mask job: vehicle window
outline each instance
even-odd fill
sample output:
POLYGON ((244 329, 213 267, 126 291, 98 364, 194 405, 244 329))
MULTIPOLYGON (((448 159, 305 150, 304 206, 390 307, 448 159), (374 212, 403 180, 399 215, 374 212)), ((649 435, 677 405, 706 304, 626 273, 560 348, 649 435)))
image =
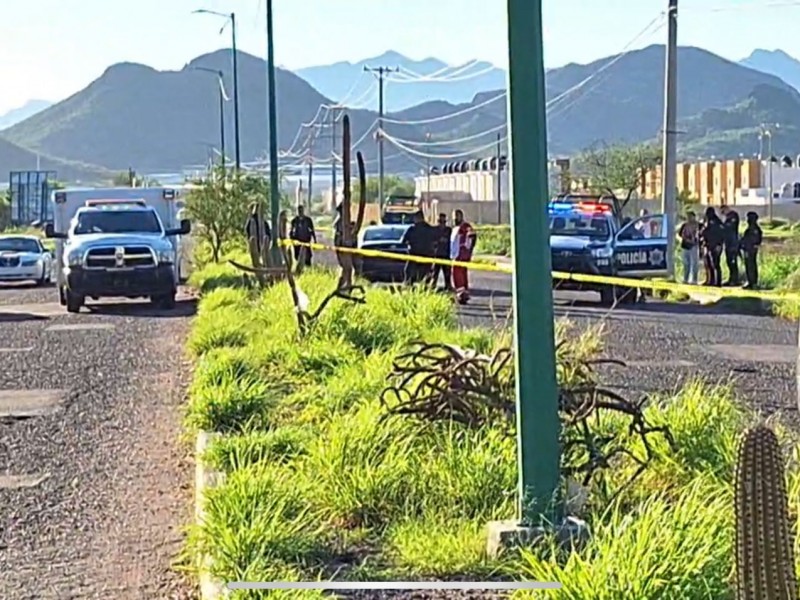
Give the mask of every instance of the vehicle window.
POLYGON ((619 234, 619 239, 624 240, 640 240, 656 238, 666 238, 666 232, 664 215, 648 215, 637 219, 629 223, 619 234))
POLYGON ((155 212, 139 210, 135 211, 111 210, 107 211, 98 210, 78 213, 77 219, 73 233, 77 235, 100 233, 162 233, 162 228, 155 212))
POLYGON ((363 240, 366 241, 398 241, 402 238, 405 228, 383 228, 369 229, 365 230, 363 240))
POLYGON ((388 212, 383 214, 382 221, 385 224, 393 225, 408 224, 412 224, 414 220, 414 213, 406 212, 388 212))
POLYGON ((27 238, 19 238, 10 237, 6 238, 0 238, 0 252, 15 252, 38 253, 42 251, 40 243, 36 240, 27 238))
POLYGON ((597 217, 591 214, 584 214, 578 212, 567 215, 561 215, 550 218, 550 235, 568 235, 589 237, 595 239, 607 239, 611 232, 608 219, 601 217, 597 217))

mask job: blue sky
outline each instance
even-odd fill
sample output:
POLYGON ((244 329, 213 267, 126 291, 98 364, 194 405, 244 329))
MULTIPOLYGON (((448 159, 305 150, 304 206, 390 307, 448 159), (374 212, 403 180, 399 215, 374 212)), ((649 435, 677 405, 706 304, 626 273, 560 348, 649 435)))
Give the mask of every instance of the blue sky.
MULTIPOLYGON (((239 20, 239 45, 243 50, 263 56, 266 46, 263 0, 5 0, 0 21, 0 114, 34 97, 57 101, 85 87, 111 64, 123 61, 139 62, 161 69, 178 69, 195 56, 228 45, 229 35, 217 35, 221 24, 216 17, 189 14, 199 8, 236 12, 239 20)), ((392 48, 415 59, 433 55, 455 64, 478 58, 506 65, 505 0, 274 0, 276 19, 276 62, 290 68, 372 57, 392 48)), ((737 61, 759 46, 773 50, 778 42, 789 53, 800 58, 800 37, 785 34, 788 23, 800 24, 800 0, 681 0, 679 44, 700 46, 737 61)), ((546 66, 559 66, 569 62, 585 62, 618 52, 666 6, 666 0, 544 0, 546 66)), ((637 47, 664 41, 664 29, 637 41, 637 47)))

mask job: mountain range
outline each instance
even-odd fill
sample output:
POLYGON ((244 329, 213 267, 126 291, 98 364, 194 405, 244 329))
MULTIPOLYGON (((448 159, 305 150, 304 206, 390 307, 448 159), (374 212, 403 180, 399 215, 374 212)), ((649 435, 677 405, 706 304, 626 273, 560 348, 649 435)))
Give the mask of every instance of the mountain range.
POLYGON ((453 104, 470 102, 477 93, 506 88, 506 71, 487 62, 474 60, 460 65, 450 65, 436 58, 414 60, 394 51, 388 51, 382 55, 356 62, 338 62, 333 64, 299 69, 295 73, 308 82, 322 94, 339 103, 346 103, 353 106, 376 108, 378 104, 377 78, 367 70, 385 67, 391 70, 386 76, 385 106, 387 111, 396 112, 425 102, 432 98, 453 104))
MULTIPOLYGON (((178 71, 160 71, 137 63, 114 64, 86 88, 0 132, 0 172, 35 167, 36 154, 55 165, 61 179, 90 181, 110 172, 133 168, 140 172, 176 170, 206 162, 209 145, 219 146, 218 87, 214 75, 198 69, 222 70, 228 94, 231 90, 230 51, 222 50, 197 57, 178 71)), ((800 149, 800 93, 784 78, 790 78, 785 68, 780 76, 763 70, 777 71, 780 61, 762 62, 761 70, 733 62, 694 46, 679 48, 678 108, 680 136, 679 153, 684 157, 750 155, 758 150, 758 125, 762 122, 781 122, 781 129, 774 139, 775 152, 796 155, 800 149)), ((655 45, 581 65, 571 64, 547 71, 549 150, 556 155, 572 154, 598 142, 636 143, 658 139, 662 119, 664 47, 655 45)), ((420 85, 441 85, 450 90, 452 101, 437 98, 387 113, 386 172, 418 172, 430 153, 434 165, 449 160, 448 156, 469 153, 494 154, 495 137, 505 123, 504 73, 485 64, 487 82, 482 90, 479 77, 448 84, 389 84, 386 96, 420 85), (469 91, 452 91, 463 82, 476 86, 469 91), (459 101, 458 94, 472 94, 470 98, 459 101)), ((331 129, 317 118, 317 127, 303 129, 301 125, 327 113, 319 107, 333 104, 337 95, 343 98, 359 79, 355 72, 365 66, 392 66, 397 63, 420 76, 441 71, 443 62, 432 59, 411 64, 391 53, 360 63, 338 63, 330 67, 327 91, 323 93, 298 73, 277 69, 278 138, 281 149, 294 151, 286 163, 304 161, 300 152, 310 145, 317 161, 329 161, 332 148, 331 129)), ((249 162, 266 156, 267 140, 265 63, 262 59, 241 52, 239 70, 242 161, 249 162)), ((374 110, 350 108, 352 136, 374 173, 377 148, 373 138, 377 116, 374 110)), ((226 154, 233 156, 233 109, 226 105, 226 154)), ((305 77, 326 80, 320 67, 305 77)))
POLYGON ((52 106, 53 102, 45 100, 34 99, 27 101, 23 106, 18 107, 0 115, 0 131, 18 123, 52 106))

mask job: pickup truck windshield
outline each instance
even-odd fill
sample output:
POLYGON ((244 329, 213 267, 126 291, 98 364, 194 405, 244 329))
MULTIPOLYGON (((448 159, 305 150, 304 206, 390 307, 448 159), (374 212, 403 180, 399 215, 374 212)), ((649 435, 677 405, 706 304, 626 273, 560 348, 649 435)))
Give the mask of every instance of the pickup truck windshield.
POLYGON ((161 225, 154 211, 139 210, 135 211, 124 211, 120 210, 108 211, 98 211, 84 211, 78 215, 77 222, 73 234, 78 235, 102 233, 111 234, 142 233, 162 233, 161 225))
POLYGON ((37 254, 41 252, 41 248, 36 240, 25 238, 11 238, 0 238, 0 252, 18 252, 33 253, 37 254))
POLYGON ((550 235, 575 236, 588 237, 594 239, 600 239, 605 240, 609 238, 610 234, 609 220, 605 217, 588 214, 575 213, 573 214, 555 215, 550 217, 550 235))

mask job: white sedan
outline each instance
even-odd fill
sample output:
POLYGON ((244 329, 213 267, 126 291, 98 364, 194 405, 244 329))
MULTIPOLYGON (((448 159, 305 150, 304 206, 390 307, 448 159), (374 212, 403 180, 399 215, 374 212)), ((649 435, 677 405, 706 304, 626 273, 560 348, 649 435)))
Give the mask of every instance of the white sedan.
POLYGON ((42 244, 38 237, 31 235, 0 235, 0 282, 19 281, 33 281, 40 285, 46 285, 52 281, 53 267, 53 256, 42 244))

